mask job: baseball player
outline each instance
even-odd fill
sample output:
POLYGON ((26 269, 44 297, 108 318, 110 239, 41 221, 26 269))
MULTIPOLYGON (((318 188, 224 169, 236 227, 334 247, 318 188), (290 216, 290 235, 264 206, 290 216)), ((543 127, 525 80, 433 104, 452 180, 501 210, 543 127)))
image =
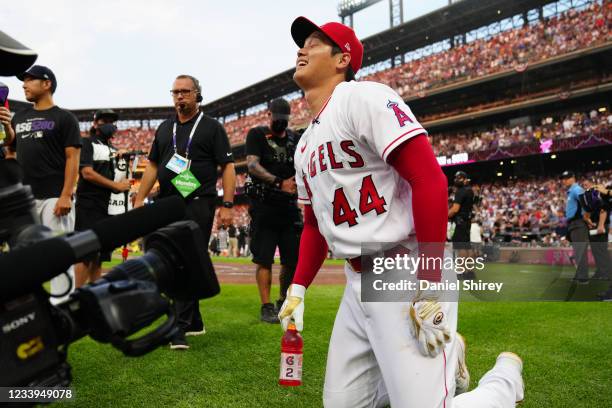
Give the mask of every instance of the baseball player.
MULTIPOLYGON (((284 330, 292 319, 299 330, 303 329, 304 298, 306 290, 324 261, 329 248, 337 258, 346 258, 345 270, 347 284, 336 318, 329 346, 323 399, 326 407, 369 407, 390 405, 403 408, 458 407, 512 407, 523 398, 522 360, 512 352, 500 354, 494 367, 481 380, 476 390, 454 397, 455 393, 467 391, 470 377, 465 366, 465 343, 456 332, 457 302, 440 302, 434 297, 418 298, 405 302, 360 302, 360 259, 362 242, 402 242, 439 243, 426 248, 430 256, 443 255, 447 217, 447 190, 446 179, 435 159, 424 130, 399 95, 387 86, 372 82, 354 82, 354 75, 361 67, 363 46, 349 27, 333 22, 319 26, 301 16, 292 24, 291 33, 299 48, 294 79, 304 92, 311 111, 316 114, 298 144, 295 155, 296 177, 299 199, 304 205, 305 219, 295 276, 279 314, 284 330)), ((419 280, 440 281, 440 270, 422 268, 418 274, 419 280)))

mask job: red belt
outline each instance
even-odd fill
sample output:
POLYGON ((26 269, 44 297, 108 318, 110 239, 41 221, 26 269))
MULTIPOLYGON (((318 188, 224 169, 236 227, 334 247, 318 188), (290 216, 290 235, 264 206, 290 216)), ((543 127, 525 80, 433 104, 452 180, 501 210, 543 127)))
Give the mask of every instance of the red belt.
POLYGON ((354 272, 359 273, 361 272, 361 257, 356 257, 354 258, 349 259, 347 258, 346 260, 350 265, 354 272))

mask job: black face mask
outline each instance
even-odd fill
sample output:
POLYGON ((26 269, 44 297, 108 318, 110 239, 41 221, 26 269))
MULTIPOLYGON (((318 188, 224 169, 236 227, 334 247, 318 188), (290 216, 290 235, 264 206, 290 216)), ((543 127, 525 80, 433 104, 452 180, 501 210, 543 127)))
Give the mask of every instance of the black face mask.
POLYGON ((281 133, 287 129, 288 125, 288 121, 284 119, 278 119, 272 121, 271 129, 276 133, 281 133))
POLYGON ((110 123, 108 123, 98 126, 99 136, 99 137, 104 140, 109 140, 114 134, 117 130, 117 128, 114 124, 110 123))

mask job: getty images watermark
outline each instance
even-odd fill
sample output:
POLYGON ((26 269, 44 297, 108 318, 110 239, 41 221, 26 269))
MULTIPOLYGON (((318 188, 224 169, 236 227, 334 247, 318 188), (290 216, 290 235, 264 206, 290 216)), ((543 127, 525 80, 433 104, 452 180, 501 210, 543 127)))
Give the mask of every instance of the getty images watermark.
MULTIPOLYGON (((461 278, 463 274, 479 272, 485 270, 485 258, 480 256, 475 257, 445 256, 441 257, 420 255, 412 256, 405 253, 389 256, 372 256, 372 267, 371 272, 375 275, 381 275, 386 272, 393 272, 398 271, 400 276, 407 274, 414 277, 420 270, 453 271, 461 278)), ((480 279, 467 279, 460 281, 456 279, 443 279, 439 282, 427 280, 412 280, 404 278, 399 281, 387 281, 389 274, 373 281, 372 286, 375 291, 434 290, 448 291, 469 290, 489 290, 498 293, 502 290, 504 282, 486 282, 480 279)))
POLYGON ((352 260, 353 269, 359 269, 361 282, 361 300, 365 302, 405 302, 424 291, 433 291, 440 301, 497 301, 589 301, 598 300, 598 294, 607 288, 608 281, 593 281, 588 285, 576 285, 576 269, 571 260, 571 249, 555 248, 518 248, 498 244, 472 248, 468 245, 457 245, 453 251, 453 244, 427 244, 412 242, 397 243, 362 243, 362 256, 357 264, 352 260), (441 271, 440 279, 432 279, 430 271, 441 271))
POLYGON ((446 301, 458 301, 461 291, 489 291, 500 294, 504 286, 503 282, 488 282, 476 277, 486 268, 486 261, 484 256, 468 253, 457 255, 449 248, 445 248, 443 244, 418 244, 414 241, 404 243, 366 243, 362 245, 362 254, 367 254, 361 257, 361 284, 362 302, 403 302, 415 296, 417 292, 430 291, 435 291, 439 300, 446 301), (431 279, 431 271, 441 272, 440 279, 431 279))

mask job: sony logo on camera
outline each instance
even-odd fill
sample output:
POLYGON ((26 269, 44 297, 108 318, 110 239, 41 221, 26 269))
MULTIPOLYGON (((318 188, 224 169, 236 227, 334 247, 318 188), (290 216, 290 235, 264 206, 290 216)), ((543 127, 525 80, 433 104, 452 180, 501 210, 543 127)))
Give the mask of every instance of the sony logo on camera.
POLYGON ((12 331, 17 329, 22 326, 32 321, 34 321, 35 317, 35 312, 33 312, 21 317, 16 319, 2 326, 2 330, 4 334, 7 334, 12 331))

